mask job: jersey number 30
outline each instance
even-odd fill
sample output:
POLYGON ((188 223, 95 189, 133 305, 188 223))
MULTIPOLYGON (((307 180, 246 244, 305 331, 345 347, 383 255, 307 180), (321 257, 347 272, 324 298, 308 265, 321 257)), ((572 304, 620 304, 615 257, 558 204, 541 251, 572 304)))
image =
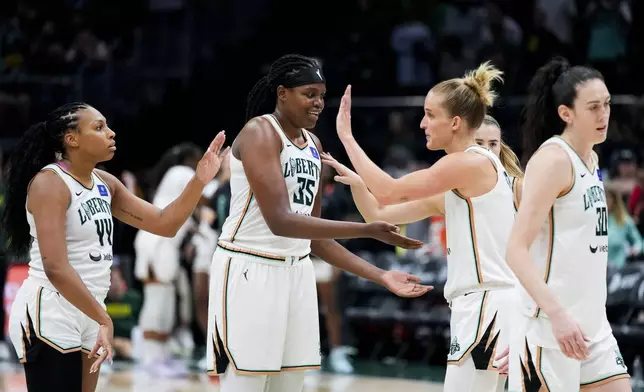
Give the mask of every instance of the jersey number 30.
POLYGON ((597 210, 597 217, 598 219, 596 229, 596 236, 607 236, 608 234, 608 230, 607 226, 608 220, 607 211, 606 207, 597 207, 596 212, 597 210))
POLYGON ((301 205, 311 206, 313 203, 315 195, 314 196, 313 189, 316 184, 315 180, 308 179, 306 178, 298 177, 297 181, 299 185, 299 189, 294 193, 293 198, 293 202, 297 204, 303 204, 301 205))

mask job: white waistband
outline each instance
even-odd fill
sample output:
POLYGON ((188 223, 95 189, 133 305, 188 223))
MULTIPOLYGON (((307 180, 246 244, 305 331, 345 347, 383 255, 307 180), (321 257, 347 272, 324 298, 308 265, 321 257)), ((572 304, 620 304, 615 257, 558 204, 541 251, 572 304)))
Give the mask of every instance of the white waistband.
POLYGON ((248 249, 236 246, 220 240, 217 245, 217 251, 221 251, 235 258, 239 258, 253 262, 270 265, 283 266, 292 266, 311 258, 310 255, 296 256, 285 256, 269 254, 248 249))
POLYGON ((449 302, 465 294, 473 293, 478 292, 495 290, 504 289, 509 289, 514 287, 514 285, 506 282, 488 282, 482 284, 466 288, 460 289, 454 292, 448 297, 446 295, 446 300, 449 302))
MULTIPOLYGON (((48 290, 55 292, 59 292, 49 280, 40 278, 32 275, 29 275, 25 280, 23 284, 30 284, 42 287, 48 290)), ((107 296, 107 291, 102 292, 92 291, 90 289, 90 293, 100 302, 103 303, 107 296)))

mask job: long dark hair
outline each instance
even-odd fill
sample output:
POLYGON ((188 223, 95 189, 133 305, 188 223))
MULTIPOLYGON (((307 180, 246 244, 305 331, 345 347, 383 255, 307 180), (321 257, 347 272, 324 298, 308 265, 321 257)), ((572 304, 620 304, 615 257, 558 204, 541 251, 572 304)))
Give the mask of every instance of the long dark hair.
POLYGON ((77 102, 63 105, 51 112, 45 121, 34 124, 27 130, 13 150, 9 160, 8 169, 6 204, 1 228, 6 234, 9 251, 15 254, 23 254, 28 250, 31 242, 29 227, 25 214, 25 205, 29 183, 38 172, 45 166, 56 161, 65 154, 65 148, 63 138, 67 132, 77 130, 79 111, 90 107, 87 103, 77 102))
POLYGON ((557 109, 561 104, 572 108, 577 94, 577 86, 589 80, 597 79, 604 80, 602 74, 595 69, 583 66, 571 66, 567 60, 561 57, 555 57, 537 71, 529 85, 527 102, 522 112, 521 127, 523 138, 523 154, 524 165, 540 145, 552 136, 561 134, 565 128, 565 124, 558 114, 557 109))
POLYGON ((254 86, 248 96, 246 110, 246 121, 260 115, 273 112, 276 105, 276 81, 281 79, 290 72, 304 68, 313 67, 319 67, 318 63, 315 59, 296 54, 289 54, 281 57, 271 64, 269 74, 259 79, 259 80, 254 86))
POLYGON ((196 144, 189 142, 184 142, 169 149, 165 152, 149 173, 148 178, 148 192, 146 192, 150 200, 166 172, 172 167, 186 163, 190 158, 198 161, 203 153, 201 149, 196 144))

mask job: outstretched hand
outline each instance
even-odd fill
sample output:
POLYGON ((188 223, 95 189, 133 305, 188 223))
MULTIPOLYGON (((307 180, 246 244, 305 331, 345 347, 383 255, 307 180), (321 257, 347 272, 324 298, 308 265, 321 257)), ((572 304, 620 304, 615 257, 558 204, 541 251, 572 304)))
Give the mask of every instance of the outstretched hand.
POLYGON ((424 243, 418 240, 409 238, 399 234, 400 229, 396 226, 382 221, 378 221, 367 224, 367 229, 368 237, 376 239, 385 243, 406 249, 419 249, 424 243))
POLYGON ((225 141, 225 131, 220 131, 216 136, 199 162, 196 169, 196 176, 202 184, 207 184, 215 177, 219 170, 224 159, 228 159, 228 154, 231 147, 227 147, 222 153, 221 149, 225 141))
POLYGON ((351 85, 348 85, 342 98, 340 106, 336 120, 336 126, 338 135, 341 141, 348 141, 353 140, 352 130, 351 125, 351 85))
POLYGON ((416 276, 400 271, 393 270, 385 272, 382 278, 384 286, 393 293, 401 297, 418 297, 423 295, 434 288, 433 286, 428 286, 420 284, 420 278, 416 276))
POLYGON ((355 172, 350 169, 333 158, 330 153, 321 153, 322 162, 334 168, 339 175, 334 176, 334 180, 341 183, 352 186, 357 185, 364 185, 364 183, 360 176, 355 172))

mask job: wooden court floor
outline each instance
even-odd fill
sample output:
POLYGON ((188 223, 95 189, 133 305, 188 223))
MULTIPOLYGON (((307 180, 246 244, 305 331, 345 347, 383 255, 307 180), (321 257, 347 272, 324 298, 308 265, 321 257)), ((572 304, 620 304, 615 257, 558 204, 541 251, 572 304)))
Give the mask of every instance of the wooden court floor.
MULTIPOLYGON (((417 392, 436 392, 443 391, 442 384, 432 382, 368 376, 349 376, 318 372, 310 372, 306 378, 304 392, 377 392, 394 391, 417 392)), ((219 390, 217 384, 211 382, 205 374, 194 374, 185 379, 176 380, 154 379, 144 373, 127 369, 123 369, 107 375, 100 375, 98 392, 215 392, 219 390)), ((0 392, 27 392, 22 368, 5 364, 0 369, 0 392)))

